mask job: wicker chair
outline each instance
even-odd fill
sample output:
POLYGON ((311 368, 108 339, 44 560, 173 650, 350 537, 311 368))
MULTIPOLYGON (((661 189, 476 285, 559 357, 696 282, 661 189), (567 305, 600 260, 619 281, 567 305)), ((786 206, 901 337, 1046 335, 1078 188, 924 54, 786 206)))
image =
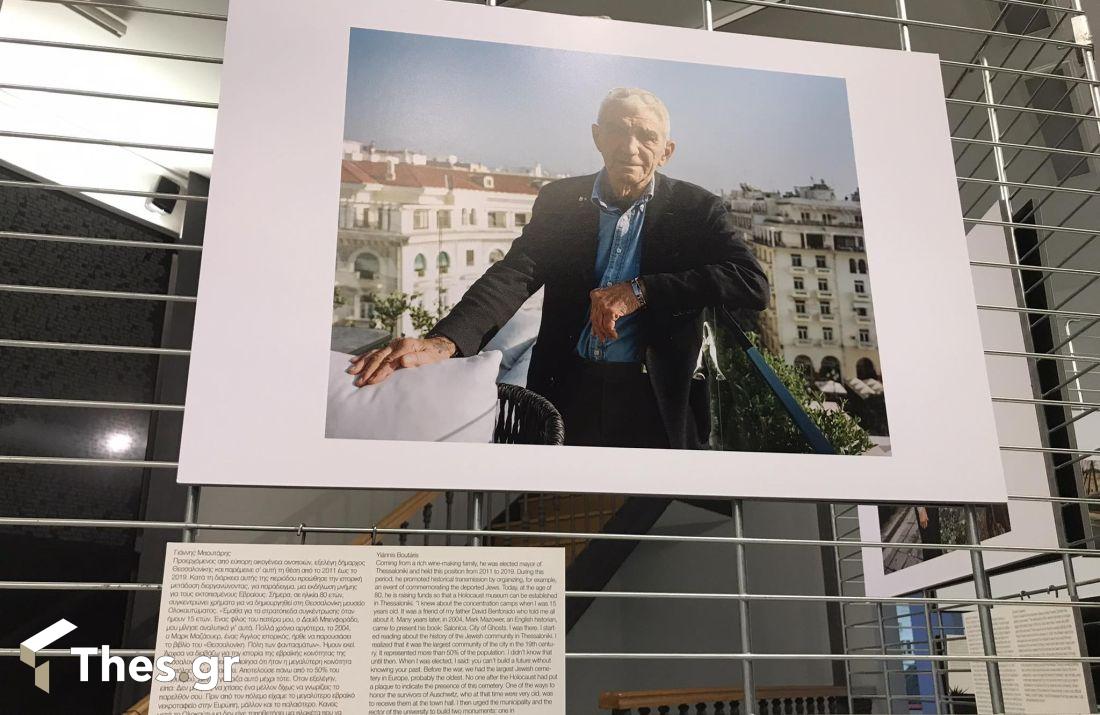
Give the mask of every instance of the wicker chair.
POLYGON ((555 407, 545 398, 538 394, 522 387, 508 384, 498 384, 499 407, 494 432, 493 442, 505 444, 529 444, 562 445, 564 441, 564 427, 562 419, 555 407))

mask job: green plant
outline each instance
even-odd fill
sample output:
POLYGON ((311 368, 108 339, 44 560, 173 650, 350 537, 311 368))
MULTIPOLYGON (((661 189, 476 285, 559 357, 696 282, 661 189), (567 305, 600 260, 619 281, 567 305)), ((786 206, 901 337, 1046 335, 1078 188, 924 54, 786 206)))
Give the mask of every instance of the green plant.
MULTIPOLYGON (((736 347, 723 350, 719 356, 722 371, 728 379, 718 384, 722 448, 727 451, 810 452, 810 447, 787 412, 751 364, 745 351, 736 347)), ((799 369, 761 347, 759 337, 752 333, 748 335, 760 351, 765 361, 839 454, 862 454, 874 445, 856 417, 843 410, 828 411, 823 407, 825 396, 806 379, 799 369)))
POLYGON ((371 327, 387 331, 393 336, 401 322, 401 318, 413 308, 412 301, 420 298, 418 293, 409 295, 399 291, 382 297, 372 296, 367 299, 373 303, 373 316, 371 320, 371 327))
POLYGON ((447 307, 442 304, 438 304, 434 313, 426 309, 421 301, 418 304, 409 308, 409 313, 410 319, 414 328, 418 333, 420 337, 424 337, 446 313, 447 307))

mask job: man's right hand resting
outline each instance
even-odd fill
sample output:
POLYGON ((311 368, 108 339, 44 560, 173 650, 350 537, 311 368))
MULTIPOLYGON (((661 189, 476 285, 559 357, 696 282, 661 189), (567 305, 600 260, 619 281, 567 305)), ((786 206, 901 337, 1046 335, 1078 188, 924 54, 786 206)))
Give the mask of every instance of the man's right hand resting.
POLYGON ((426 339, 406 338, 395 339, 386 346, 352 358, 347 372, 353 376, 353 382, 356 387, 377 384, 389 377, 398 369, 421 366, 444 361, 456 353, 456 345, 447 338, 440 336, 426 339))

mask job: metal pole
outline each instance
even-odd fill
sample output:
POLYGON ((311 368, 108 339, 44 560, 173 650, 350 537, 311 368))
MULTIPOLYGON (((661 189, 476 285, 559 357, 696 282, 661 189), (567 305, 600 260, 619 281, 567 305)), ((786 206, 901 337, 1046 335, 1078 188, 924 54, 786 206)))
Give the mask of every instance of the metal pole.
MULTIPOLYGON (((834 564, 837 588, 837 597, 842 598, 845 594, 840 547, 841 539, 836 504, 830 504, 830 511, 832 530, 831 537, 837 544, 834 550, 834 564)), ((848 635, 848 628, 846 608, 848 604, 843 602, 838 604, 838 610, 840 619, 842 647, 845 654, 849 654, 848 635)), ((850 705, 853 700, 852 675, 851 664, 846 661, 843 663, 847 701, 850 705)))
POLYGON ((1007 222, 1013 221, 1009 187, 1006 185, 1007 179, 1006 166, 999 125, 995 108, 996 100, 993 93, 992 80, 992 74, 988 68, 989 63, 986 57, 982 56, 980 60, 982 67, 981 73, 985 100, 987 104, 987 115, 991 141, 995 143, 993 147, 993 154, 998 184, 999 199, 1002 210, 1003 220, 1007 222))
MULTIPOLYGON (((184 518, 185 523, 196 523, 198 516, 198 509, 201 486, 188 486, 186 493, 185 511, 184 518)), ((182 541, 186 543, 193 542, 197 536, 198 528, 188 528, 183 530, 182 541)))
POLYGON ((703 0, 704 24, 704 29, 708 31, 713 31, 714 29, 713 9, 711 0, 703 0))
MULTIPOLYGON (((745 715, 756 715, 757 701, 752 661, 747 658, 742 661, 742 684, 745 715)), ((738 602, 738 609, 740 640, 740 650, 744 653, 751 653, 750 620, 748 601, 743 599, 738 602)), ((748 594, 748 589, 745 544, 737 543, 734 551, 737 580, 737 593, 748 594)), ((743 502, 739 498, 731 502, 734 536, 740 538, 744 536, 743 502)))
MULTIPOLYGON (((1078 584, 1075 577, 1075 573, 1071 555, 1063 554, 1061 558, 1066 581, 1067 595, 1071 602, 1079 601, 1078 584)), ((1079 653, 1083 656, 1088 656, 1088 649, 1083 626, 1083 610, 1074 608, 1074 617, 1078 640, 1079 653)), ((1083 663, 1083 678, 1086 689, 1086 694, 1090 707, 1090 712, 1096 712, 1096 695, 1092 679, 1091 666, 1083 663)))
MULTIPOLYGON (((901 49, 908 51, 912 51, 911 40, 909 30, 909 25, 904 23, 899 25, 899 30, 901 49)), ((903 21, 908 19, 907 14, 906 0, 896 0, 897 15, 899 19, 903 21)))
POLYGON ((453 518, 453 513, 454 491, 445 491, 445 498, 446 511, 445 518, 445 528, 447 532, 445 538, 445 546, 451 546, 451 536, 450 532, 452 528, 453 518))
MULTIPOLYGON (((477 492, 469 493, 469 497, 471 505, 469 512, 470 516, 470 524, 468 528, 475 531, 482 531, 482 518, 484 498, 484 492, 477 492)), ((471 546, 482 546, 482 537, 475 535, 470 537, 471 546)))
MULTIPOLYGON (((984 565, 983 554, 979 551, 971 551, 970 555, 976 596, 980 599, 992 599, 990 584, 984 565)), ((996 715, 1004 715, 1005 709, 998 664, 994 661, 986 661, 986 667, 989 685, 992 712, 996 715)), ((977 608, 983 645, 983 651, 986 656, 996 656, 996 650, 993 625, 990 605, 979 604, 977 608)), ((980 544, 977 511, 975 505, 967 505, 965 509, 969 541, 974 545, 980 544)))
MULTIPOLYGON (((935 707, 935 712, 945 712, 942 701, 942 694, 937 663, 934 659, 929 661, 931 675, 933 684, 933 691, 935 707)), ((931 615, 931 609, 927 603, 923 607, 926 631, 926 637, 928 652, 930 656, 936 655, 935 642, 935 637, 933 627, 933 621, 931 615)), ((923 594, 927 597, 929 594, 926 592, 923 594)))
MULTIPOLYGON (((888 713, 892 712, 893 701, 891 681, 890 680, 891 676, 888 660, 884 659, 881 662, 884 684, 884 691, 888 713)), ((880 650, 882 655, 887 655, 887 641, 884 622, 885 620, 882 603, 876 604, 876 612, 878 624, 878 630, 880 638, 880 650)))

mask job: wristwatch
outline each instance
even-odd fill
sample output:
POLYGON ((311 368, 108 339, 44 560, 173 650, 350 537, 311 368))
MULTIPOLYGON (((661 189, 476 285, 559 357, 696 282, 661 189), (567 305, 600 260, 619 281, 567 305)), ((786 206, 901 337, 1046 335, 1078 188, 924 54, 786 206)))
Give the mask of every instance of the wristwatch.
POLYGON ((646 298, 639 278, 635 277, 630 282, 631 289, 640 306, 645 308, 646 304, 646 298))

